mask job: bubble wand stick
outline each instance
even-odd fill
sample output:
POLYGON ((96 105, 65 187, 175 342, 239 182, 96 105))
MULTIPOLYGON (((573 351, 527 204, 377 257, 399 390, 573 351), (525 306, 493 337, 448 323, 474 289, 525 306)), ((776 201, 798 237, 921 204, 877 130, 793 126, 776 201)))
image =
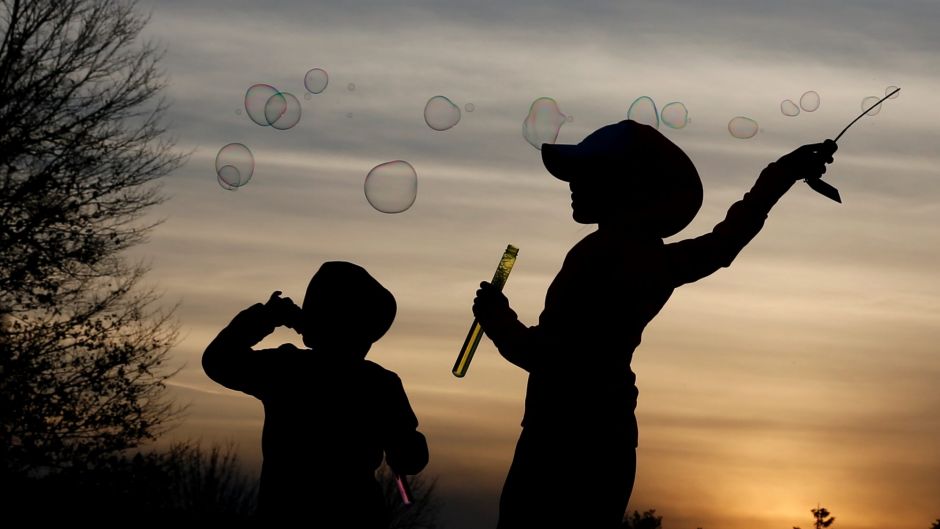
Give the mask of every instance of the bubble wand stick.
MULTIPOLYGON (((470 329, 452 370, 454 376, 461 378, 466 374, 473 356, 483 334, 482 327, 475 318, 470 329)), ((499 290, 502 290, 516 259, 519 249, 510 244, 507 247, 500 261, 491 283, 495 287, 499 290)))
MULTIPOLYGON (((833 186, 823 181, 818 177, 813 179, 803 179, 807 184, 811 188, 817 192, 837 202, 841 203, 841 198, 837 189, 833 186)), ((848 129, 869 112, 886 100, 898 93, 901 89, 898 88, 887 94, 865 110, 845 127, 835 138, 832 142, 837 142, 848 129)))

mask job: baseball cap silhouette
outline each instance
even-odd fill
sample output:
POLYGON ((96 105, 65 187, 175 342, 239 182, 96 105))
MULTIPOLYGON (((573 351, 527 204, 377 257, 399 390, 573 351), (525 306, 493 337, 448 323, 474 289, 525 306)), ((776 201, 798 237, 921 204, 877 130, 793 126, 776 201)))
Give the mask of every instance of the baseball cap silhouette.
POLYGON ((685 152, 653 127, 630 120, 601 127, 586 137, 578 144, 543 144, 541 150, 543 163, 548 171, 558 179, 568 182, 590 179, 611 192, 632 193, 650 201, 651 218, 647 218, 656 236, 666 237, 676 234, 688 225, 698 212, 703 200, 702 184, 696 168, 685 152))

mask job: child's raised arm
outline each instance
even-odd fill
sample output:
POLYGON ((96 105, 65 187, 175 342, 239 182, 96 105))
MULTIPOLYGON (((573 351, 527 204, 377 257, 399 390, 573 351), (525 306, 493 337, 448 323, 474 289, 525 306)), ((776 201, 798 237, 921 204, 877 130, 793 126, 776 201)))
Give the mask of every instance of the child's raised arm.
POLYGON ((296 320, 295 315, 300 309, 288 298, 279 298, 280 292, 275 292, 266 304, 257 303, 240 312, 217 336, 209 345, 203 354, 202 363, 205 372, 211 379, 227 388, 258 396, 262 389, 262 382, 267 379, 269 359, 264 358, 252 348, 281 325, 293 326, 296 320))
POLYGON ((826 164, 833 162, 832 156, 838 146, 830 140, 821 143, 805 145, 784 156, 763 170, 752 189, 739 201, 731 206, 725 219, 714 228, 712 232, 695 238, 665 245, 665 262, 663 267, 668 279, 676 286, 696 281, 711 274, 720 268, 729 266, 736 256, 760 230, 771 208, 790 188, 799 179, 818 179, 826 172, 826 164))

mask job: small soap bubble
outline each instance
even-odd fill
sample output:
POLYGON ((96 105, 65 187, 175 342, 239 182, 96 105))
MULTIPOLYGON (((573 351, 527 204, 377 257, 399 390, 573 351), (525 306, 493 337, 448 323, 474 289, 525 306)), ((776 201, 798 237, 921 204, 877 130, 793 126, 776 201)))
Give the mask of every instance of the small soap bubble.
POLYGON ((249 148, 243 144, 239 143, 231 143, 222 147, 217 154, 215 161, 215 168, 219 180, 232 187, 240 187, 248 183, 252 177, 255 164, 253 155, 249 148))
POLYGON ((418 181, 416 172, 412 165, 402 160, 395 160, 378 165, 371 170, 366 177, 364 185, 365 196, 372 207, 383 213, 400 213, 410 208, 416 199, 418 181))
POLYGON ((351 82, 347 84, 347 90, 350 92, 352 92, 356 90, 356 84, 351 82))
MULTIPOLYGON (((888 86, 885 91, 885 95, 891 94, 893 92, 898 89, 898 88, 899 87, 891 85, 893 86, 888 86)), ((895 99, 900 96, 900 91, 889 96, 888 99, 895 99)))
POLYGON ((313 94, 318 94, 324 91, 328 85, 329 77, 325 70, 319 68, 315 68, 310 70, 305 74, 304 85, 307 91, 313 94))
POLYGON ((348 112, 345 114, 346 118, 352 119, 354 116, 353 112, 348 112))
POLYGON ((235 114, 240 116, 241 114, 242 116, 242 108, 241 110, 240 108, 235 110, 235 114))
POLYGON ((800 101, 800 108, 807 112, 814 112, 819 108, 820 104, 820 97, 818 93, 814 91, 807 91, 801 96, 800 101))
POLYGON ((271 97, 277 94, 278 90, 272 86, 265 84, 255 84, 248 89, 245 96, 245 109, 250 119, 257 124, 263 126, 267 126, 271 123, 265 118, 265 108, 271 97))
POLYGON ((732 136, 739 139, 748 139, 753 137, 759 132, 759 126, 757 122, 749 118, 741 116, 738 116, 731 119, 728 125, 728 129, 732 136))
POLYGON ((264 108, 265 118, 272 127, 279 130, 286 130, 292 128, 299 122, 302 112, 301 105, 298 99, 290 93, 284 92, 279 92, 268 99, 264 108))
POLYGON ((529 112, 523 123, 523 136, 531 145, 540 150, 543 143, 554 144, 561 128, 567 118, 561 111, 556 101, 548 97, 542 97, 535 100, 530 107, 529 112))
POLYGON ((641 96, 634 101, 629 108, 627 115, 628 119, 632 120, 638 123, 649 125, 658 129, 659 125, 659 118, 656 106, 653 100, 647 96, 641 96))
POLYGON ((226 165, 219 170, 217 176, 217 180, 220 186, 224 189, 231 191, 237 190, 238 186, 231 183, 232 182, 239 182, 241 178, 238 169, 231 165, 226 165))
POLYGON ((475 111, 475 107, 474 103, 466 103, 464 107, 465 111, 469 113, 469 112, 473 112, 475 111))
POLYGON ((661 119, 664 124, 673 129, 683 129, 688 123, 688 111, 684 104, 680 102, 671 102, 666 104, 661 111, 661 119))
POLYGON ((312 94, 308 92, 303 95, 304 99, 308 101, 312 100, 312 94))
MULTIPOLYGON (((881 98, 877 96, 868 96, 863 99, 861 103, 861 108, 863 111, 876 104, 881 98)), ((881 112, 882 104, 879 104, 873 108, 865 114, 869 116, 874 116, 881 112)))
POLYGON ((800 114, 800 107, 795 103, 791 100, 788 99, 781 102, 780 108, 782 113, 786 116, 794 117, 800 114))
POLYGON ((461 115, 459 107, 446 97, 442 95, 437 95, 429 99, 426 104, 424 111, 424 118, 428 126, 434 130, 439 131, 443 131, 452 128, 459 122, 461 115))
POLYGON ((574 121, 574 116, 570 114, 568 115, 567 115, 565 120, 566 122, 570 123, 574 121))

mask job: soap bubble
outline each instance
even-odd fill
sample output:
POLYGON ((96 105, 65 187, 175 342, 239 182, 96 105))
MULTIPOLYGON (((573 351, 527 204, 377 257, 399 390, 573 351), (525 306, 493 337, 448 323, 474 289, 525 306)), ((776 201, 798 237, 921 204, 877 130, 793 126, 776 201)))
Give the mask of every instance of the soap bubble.
POLYGON ((353 112, 348 112, 345 114, 346 118, 352 119, 354 116, 353 112))
POLYGON ((312 100, 312 94, 308 92, 303 95, 304 99, 308 101, 312 100))
POLYGON ((352 92, 356 90, 356 84, 351 82, 347 84, 347 90, 350 92, 352 92))
POLYGON ((542 97, 535 100, 531 105, 528 114, 523 123, 523 135, 526 140, 537 149, 540 150, 543 143, 553 144, 556 140, 561 127, 566 121, 566 117, 560 110, 556 101, 548 97, 542 97))
POLYGON ((279 92, 268 99, 264 111, 265 118, 271 126, 279 130, 286 130, 292 128, 299 122, 302 113, 300 101, 292 94, 285 92, 279 92))
POLYGON ((234 166, 226 165, 219 170, 217 176, 217 181, 221 188, 231 191, 238 190, 238 186, 229 184, 229 182, 236 181, 236 182, 240 180, 240 173, 234 166))
POLYGON ((800 101, 800 106, 804 111, 808 112, 812 112, 818 109, 820 105, 820 97, 818 93, 814 91, 807 91, 801 96, 800 101))
POLYGON ((632 120, 639 123, 649 125, 658 129, 659 125, 659 118, 656 106, 652 99, 647 96, 641 96, 634 101, 629 108, 627 115, 628 119, 632 120))
POLYGON ((758 133, 759 127, 757 122, 749 118, 741 116, 737 116, 730 120, 728 125, 728 129, 732 136, 739 139, 748 139, 753 137, 758 133))
POLYGON ((248 147, 240 143, 231 143, 222 147, 217 154, 215 162, 215 168, 219 180, 231 187, 240 187, 248 183, 252 176, 255 164, 253 155, 248 147))
POLYGON ((424 118, 429 127, 437 131, 443 131, 451 128, 459 122, 461 115, 459 107, 446 97, 441 95, 437 95, 429 99, 426 104, 424 111, 424 118))
POLYGON ((666 104, 661 111, 661 119, 664 124, 673 129, 680 129, 685 127, 688 123, 688 111, 684 104, 680 102, 671 102, 666 104))
POLYGON ((782 102, 780 106, 781 111, 785 116, 789 116, 791 117, 799 115, 800 111, 800 107, 795 103, 791 100, 787 99, 782 102))
POLYGON ((265 118, 265 108, 270 98, 278 93, 278 90, 272 86, 265 84, 255 84, 248 89, 245 96, 245 109, 252 121, 261 126, 267 126, 271 123, 265 118))
MULTIPOLYGON (((863 111, 876 104, 881 98, 876 96, 868 96, 863 99, 861 103, 861 107, 863 111)), ((883 104, 879 104, 866 113, 866 115, 871 116, 877 115, 881 110, 883 104)))
POLYGON ((574 116, 570 114, 568 115, 567 115, 565 120, 566 122, 570 123, 574 121, 574 116))
POLYGON ((240 116, 241 114, 242 116, 242 110, 243 109, 239 108, 235 110, 235 114, 240 116))
POLYGON ((466 103, 464 107, 465 111, 469 113, 475 111, 475 107, 474 103, 466 103))
MULTIPOLYGON (((893 92, 898 89, 898 88, 899 87, 891 85, 893 86, 888 86, 885 91, 885 95, 887 95, 893 92)), ((900 92, 897 92, 890 96, 889 95, 889 99, 895 99, 900 96, 900 92)))
POLYGON ((383 213, 400 213, 410 208, 416 200, 417 186, 417 175, 414 168, 408 162, 401 160, 395 160, 378 165, 371 170, 366 177, 364 185, 365 196, 372 207, 383 213))
POLYGON ((311 94, 318 94, 324 91, 328 85, 329 77, 325 70, 318 68, 314 68, 307 72, 304 79, 304 86, 311 94))

